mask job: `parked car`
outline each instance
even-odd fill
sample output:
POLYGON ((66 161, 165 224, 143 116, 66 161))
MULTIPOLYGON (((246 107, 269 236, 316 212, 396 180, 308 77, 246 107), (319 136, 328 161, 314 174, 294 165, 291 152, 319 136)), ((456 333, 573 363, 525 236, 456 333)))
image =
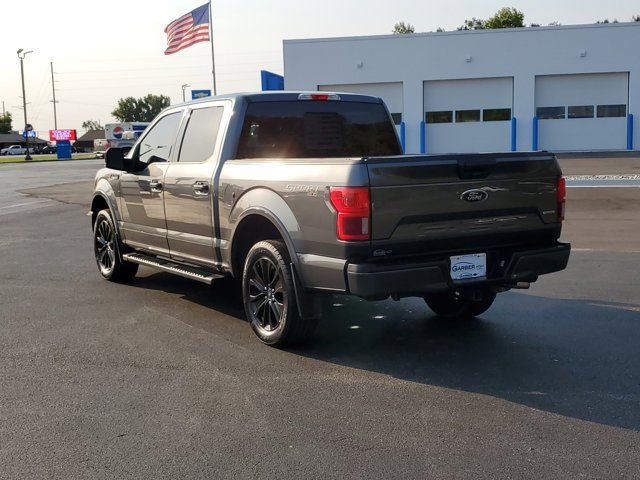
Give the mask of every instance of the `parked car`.
POLYGON ((19 145, 11 145, 11 146, 4 148, 0 150, 0 155, 6 156, 7 155, 25 155, 26 153, 26 148, 19 145))
POLYGON ((93 152, 96 156, 98 158, 104 158, 104 154, 105 152, 109 147, 109 142, 105 139, 95 139, 93 142, 93 152))
POLYGON ((56 154, 56 147, 51 145, 45 145, 40 147, 37 153, 42 154, 56 154))
POLYGON ((126 157, 115 147, 106 152, 106 167, 98 172, 91 210, 95 256, 100 274, 110 281, 128 281, 143 265, 209 284, 227 275, 241 280, 245 313, 255 334, 267 345, 282 346, 310 337, 322 312, 322 295, 329 293, 349 294, 372 300, 420 296, 435 313, 444 317, 474 317, 489 309, 498 293, 515 288, 526 288, 541 275, 565 269, 571 245, 559 242, 564 214, 565 184, 555 155, 544 152, 449 155, 404 155, 391 117, 380 98, 349 94, 277 92, 216 97, 206 102, 167 108, 149 126, 126 157))

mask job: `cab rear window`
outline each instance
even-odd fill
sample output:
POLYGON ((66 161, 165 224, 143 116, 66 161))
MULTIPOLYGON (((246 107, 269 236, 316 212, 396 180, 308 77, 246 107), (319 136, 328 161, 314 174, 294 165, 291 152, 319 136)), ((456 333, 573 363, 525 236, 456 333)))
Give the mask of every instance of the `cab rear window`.
POLYGON ((238 147, 236 158, 308 158, 321 157, 325 158, 397 155, 402 153, 392 121, 383 105, 374 103, 335 101, 290 101, 274 102, 254 102, 248 106, 238 147))

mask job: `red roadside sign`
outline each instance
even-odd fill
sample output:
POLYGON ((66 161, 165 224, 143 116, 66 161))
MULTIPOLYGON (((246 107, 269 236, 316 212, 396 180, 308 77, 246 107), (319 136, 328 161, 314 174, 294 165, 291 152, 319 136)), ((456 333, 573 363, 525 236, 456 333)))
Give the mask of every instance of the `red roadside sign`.
POLYGON ((49 133, 50 141, 76 141, 76 129, 60 129, 58 130, 50 130, 49 133))

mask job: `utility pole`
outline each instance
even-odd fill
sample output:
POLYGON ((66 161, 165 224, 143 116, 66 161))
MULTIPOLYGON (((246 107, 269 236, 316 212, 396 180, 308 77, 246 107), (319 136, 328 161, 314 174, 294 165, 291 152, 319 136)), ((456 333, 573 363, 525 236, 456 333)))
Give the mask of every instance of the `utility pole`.
POLYGON ((32 51, 25 51, 22 49, 17 50, 17 54, 20 60, 21 73, 23 106, 24 116, 24 126, 26 149, 26 153, 25 160, 31 160, 32 158, 30 154, 29 147, 29 125, 27 119, 27 111, 26 104, 27 106, 26 98, 24 76, 24 68, 23 63, 24 59, 28 53, 32 53, 32 51))
POLYGON ((213 96, 217 95, 216 73, 215 62, 215 53, 213 37, 213 25, 212 20, 213 16, 212 11, 212 2, 213 1, 209 0, 208 11, 209 9, 209 35, 211 47, 212 70, 213 84, 213 96))
POLYGON ((2 101, 2 108, 3 116, 7 115, 6 114, 5 107, 5 103, 6 102, 2 101))
POLYGON ((54 120, 54 129, 58 130, 57 129, 57 111, 56 104, 58 103, 56 100, 56 95, 55 84, 53 66, 53 62, 50 62, 51 72, 52 89, 53 93, 53 97, 52 104, 53 102, 54 120))

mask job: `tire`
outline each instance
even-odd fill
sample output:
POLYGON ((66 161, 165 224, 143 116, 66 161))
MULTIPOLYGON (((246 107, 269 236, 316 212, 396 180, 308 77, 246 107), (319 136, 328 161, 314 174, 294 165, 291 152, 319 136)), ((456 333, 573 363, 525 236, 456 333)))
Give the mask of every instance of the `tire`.
POLYGON ((246 258, 243 271, 242 284, 243 302, 246 316, 253 331, 263 343, 275 347, 282 347, 300 343, 311 337, 315 328, 315 321, 302 318, 299 314, 293 280, 290 268, 290 259, 286 247, 281 241, 267 240, 255 244, 250 250, 246 258))
POLYGON ((121 260, 119 253, 120 246, 111 214, 110 210, 105 209, 98 212, 94 226, 94 252, 99 272, 105 279, 115 282, 127 282, 134 278, 138 270, 139 265, 121 260))
POLYGON ((454 292, 448 292, 443 294, 433 295, 425 297, 425 301, 430 309, 439 316, 446 318, 451 318, 470 319, 485 313, 492 305, 496 297, 496 293, 490 292, 483 292, 483 297, 479 300, 464 298, 454 292))

